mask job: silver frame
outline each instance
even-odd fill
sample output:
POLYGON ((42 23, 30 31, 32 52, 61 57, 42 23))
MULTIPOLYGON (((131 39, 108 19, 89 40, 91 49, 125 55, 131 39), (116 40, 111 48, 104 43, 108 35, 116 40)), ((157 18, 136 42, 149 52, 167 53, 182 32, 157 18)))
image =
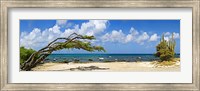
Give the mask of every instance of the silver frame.
POLYGON ((0 90, 54 90, 70 90, 68 91, 75 90, 92 90, 90 91, 99 90, 104 90, 102 91, 109 90, 188 90, 199 91, 200 89, 200 83, 199 85, 200 77, 200 43, 200 32, 199 28, 200 24, 200 0, 173 0, 175 1, 169 0, 137 0, 139 1, 131 0, 108 0, 110 1, 102 0, 84 0, 86 1, 78 0, 0 0, 1 1, 0 5, 1 19, 0 17, 1 22, 0 27, 0 90), (7 70, 8 64, 8 39, 8 9, 11 8, 18 8, 16 7, 24 8, 28 7, 29 8, 36 8, 34 7, 41 8, 59 8, 63 7, 68 8, 72 7, 87 8, 106 8, 106 7, 110 8, 114 8, 118 7, 123 8, 128 8, 132 7, 137 8, 192 8, 193 20, 192 40, 193 44, 192 46, 193 54, 192 53, 193 61, 192 59, 193 65, 193 79, 191 84, 182 83, 182 84, 163 83, 157 84, 149 84, 145 83, 139 84, 134 83, 130 84, 121 84, 123 83, 115 84, 108 84, 110 83, 102 84, 98 83, 92 84, 49 84, 51 83, 45 84, 14 84, 8 83, 8 68, 7 70))

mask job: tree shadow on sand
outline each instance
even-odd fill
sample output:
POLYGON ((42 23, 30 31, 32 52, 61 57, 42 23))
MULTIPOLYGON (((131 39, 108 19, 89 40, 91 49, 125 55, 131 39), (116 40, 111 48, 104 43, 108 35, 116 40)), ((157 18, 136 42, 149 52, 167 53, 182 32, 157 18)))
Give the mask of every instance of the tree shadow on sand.
POLYGON ((75 68, 71 68, 68 70, 73 71, 86 71, 99 70, 108 70, 110 68, 101 68, 97 66, 93 66, 85 67, 79 67, 81 66, 75 68))

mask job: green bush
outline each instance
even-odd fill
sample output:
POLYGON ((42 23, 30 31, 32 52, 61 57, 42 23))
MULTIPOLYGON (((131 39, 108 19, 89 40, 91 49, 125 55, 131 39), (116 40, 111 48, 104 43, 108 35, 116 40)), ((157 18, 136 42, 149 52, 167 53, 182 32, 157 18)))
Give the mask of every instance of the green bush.
POLYGON ((164 40, 164 35, 162 35, 162 38, 160 42, 156 47, 156 51, 157 51, 155 54, 155 56, 160 58, 162 62, 163 61, 169 61, 173 60, 171 59, 175 57, 174 56, 175 52, 174 51, 176 43, 173 37, 173 33, 172 36, 169 40, 169 41, 164 40))
POLYGON ((168 50, 160 50, 161 53, 160 58, 162 61, 168 61, 172 60, 173 56, 174 56, 172 52, 168 50))
POLYGON ((37 52, 35 50, 31 49, 27 49, 24 47, 20 47, 20 65, 21 65, 30 57, 32 53, 37 52))

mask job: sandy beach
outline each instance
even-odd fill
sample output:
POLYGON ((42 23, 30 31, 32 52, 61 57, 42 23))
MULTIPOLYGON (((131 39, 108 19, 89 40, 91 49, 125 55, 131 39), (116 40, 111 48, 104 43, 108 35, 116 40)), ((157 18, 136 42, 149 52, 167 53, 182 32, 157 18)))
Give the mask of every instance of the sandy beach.
POLYGON ((171 72, 175 72, 180 71, 180 62, 176 62, 174 65, 168 66, 159 66, 154 62, 96 62, 80 63, 76 63, 72 62, 68 63, 54 63, 51 62, 47 63, 41 64, 32 69, 32 71, 110 71, 108 72, 115 71, 126 71, 131 72, 129 71, 138 72, 171 72))

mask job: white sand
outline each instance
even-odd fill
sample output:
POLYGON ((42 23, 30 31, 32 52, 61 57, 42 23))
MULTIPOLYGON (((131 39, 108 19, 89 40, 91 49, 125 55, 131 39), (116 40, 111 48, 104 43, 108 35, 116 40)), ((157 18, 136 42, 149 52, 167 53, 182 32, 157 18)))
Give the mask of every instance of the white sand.
POLYGON ((41 64, 32 69, 34 71, 126 71, 131 72, 129 71, 138 72, 149 72, 162 71, 167 72, 176 71, 180 71, 180 62, 175 65, 171 66, 166 66, 158 67, 150 62, 103 62, 92 62, 90 63, 47 63, 41 64))

